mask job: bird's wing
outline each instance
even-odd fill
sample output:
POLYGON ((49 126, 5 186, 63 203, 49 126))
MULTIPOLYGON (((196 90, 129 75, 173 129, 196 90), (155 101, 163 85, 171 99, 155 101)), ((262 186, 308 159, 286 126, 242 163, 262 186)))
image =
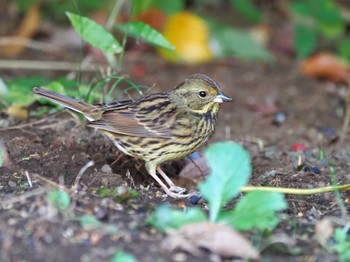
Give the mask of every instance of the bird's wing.
POLYGON ((172 135, 172 127, 176 120, 176 107, 165 97, 165 94, 158 94, 153 96, 142 99, 131 101, 130 103, 114 104, 109 104, 110 106, 106 105, 106 109, 99 120, 90 122, 88 125, 99 129, 123 135, 145 137, 154 137, 170 138, 172 135))

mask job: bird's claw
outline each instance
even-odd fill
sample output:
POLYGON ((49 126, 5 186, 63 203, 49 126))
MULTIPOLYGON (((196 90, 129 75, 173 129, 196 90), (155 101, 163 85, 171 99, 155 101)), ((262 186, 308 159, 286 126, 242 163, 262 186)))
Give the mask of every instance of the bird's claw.
POLYGON ((186 188, 183 188, 175 185, 171 185, 169 188, 170 191, 176 193, 181 194, 185 192, 186 190, 186 188))

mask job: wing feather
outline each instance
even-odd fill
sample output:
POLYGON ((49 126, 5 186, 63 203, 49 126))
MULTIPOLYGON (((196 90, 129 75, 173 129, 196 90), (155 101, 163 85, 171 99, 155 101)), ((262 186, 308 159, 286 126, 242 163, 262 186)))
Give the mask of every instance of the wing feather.
POLYGON ((123 103, 119 105, 115 103, 111 103, 110 106, 106 105, 106 109, 99 120, 93 121, 88 124, 89 126, 118 134, 132 136, 147 137, 154 138, 159 137, 164 138, 168 138, 172 137, 172 132, 173 126, 176 121, 176 106, 170 101, 165 93, 160 93, 132 101, 128 103, 123 103))

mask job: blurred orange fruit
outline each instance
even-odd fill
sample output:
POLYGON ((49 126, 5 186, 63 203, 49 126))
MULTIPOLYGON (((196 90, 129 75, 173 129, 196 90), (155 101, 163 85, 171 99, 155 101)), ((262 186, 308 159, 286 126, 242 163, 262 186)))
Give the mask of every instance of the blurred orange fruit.
POLYGON ((174 51, 163 49, 159 49, 159 53, 166 59, 173 62, 192 64, 208 61, 212 59, 213 55, 209 47, 209 30, 205 21, 200 17, 187 11, 183 11, 176 13, 168 18, 166 23, 162 32, 163 36, 175 47, 174 51))

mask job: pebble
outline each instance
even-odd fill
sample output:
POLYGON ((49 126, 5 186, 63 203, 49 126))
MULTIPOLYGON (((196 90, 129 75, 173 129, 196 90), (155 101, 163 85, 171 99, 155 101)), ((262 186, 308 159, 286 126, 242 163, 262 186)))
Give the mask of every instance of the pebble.
POLYGON ((286 120, 286 114, 282 112, 280 112, 276 114, 274 118, 272 123, 277 126, 279 126, 283 124, 286 120))
POLYGON ((304 166, 303 171, 306 172, 310 172, 314 174, 319 174, 321 173, 321 169, 317 166, 310 166, 306 165, 308 166, 304 166))
POLYGON ((191 195, 193 196, 190 196, 189 200, 191 204, 196 205, 197 205, 200 199, 200 197, 196 195, 191 195))
POLYGON ((112 168, 107 164, 106 164, 102 166, 101 171, 104 173, 112 173, 112 168))
POLYGON ((17 183, 11 180, 11 181, 8 182, 8 185, 11 187, 16 187, 17 185, 17 183))

